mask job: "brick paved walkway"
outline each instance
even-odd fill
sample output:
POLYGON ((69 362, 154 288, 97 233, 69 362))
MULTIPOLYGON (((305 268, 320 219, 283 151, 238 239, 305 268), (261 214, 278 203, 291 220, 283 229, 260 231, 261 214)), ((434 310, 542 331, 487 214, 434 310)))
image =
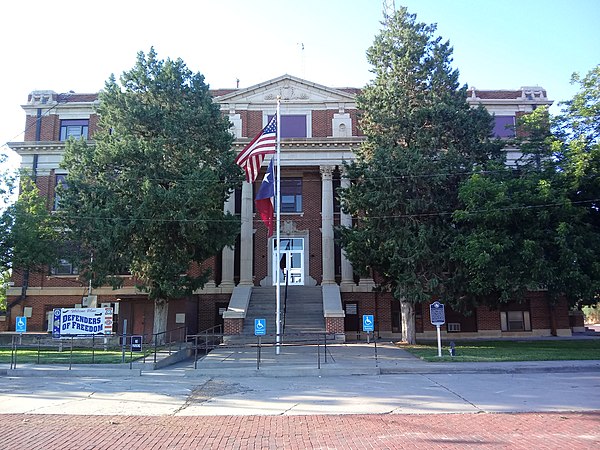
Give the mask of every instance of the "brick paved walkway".
POLYGON ((1 415, 0 450, 7 450, 87 450, 117 449, 140 450, 183 449, 386 449, 422 448, 563 449, 598 449, 600 445, 600 411, 581 413, 470 414, 414 415, 263 416, 190 417, 23 415, 1 415))

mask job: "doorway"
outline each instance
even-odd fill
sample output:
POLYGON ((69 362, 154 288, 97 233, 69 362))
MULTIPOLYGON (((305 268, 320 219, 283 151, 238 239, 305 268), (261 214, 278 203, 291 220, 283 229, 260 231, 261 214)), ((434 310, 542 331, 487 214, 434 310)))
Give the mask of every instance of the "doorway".
POLYGON ((279 240, 281 241, 280 259, 277 258, 277 240, 273 240, 273 280, 273 285, 276 285, 276 271, 279 270, 279 274, 280 285, 285 285, 286 281, 285 276, 287 272, 289 285, 305 285, 304 274, 304 238, 284 238, 279 240))

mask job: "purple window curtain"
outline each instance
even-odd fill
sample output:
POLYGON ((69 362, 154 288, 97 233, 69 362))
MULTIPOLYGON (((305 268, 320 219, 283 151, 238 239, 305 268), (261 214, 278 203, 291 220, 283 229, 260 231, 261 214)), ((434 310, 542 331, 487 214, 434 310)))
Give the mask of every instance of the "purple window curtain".
MULTIPOLYGON (((298 138, 307 137, 307 115, 281 115, 281 127, 280 134, 281 138, 298 138)), ((273 115, 268 115, 268 121, 270 121, 273 115)))
POLYGON ((493 133, 495 137, 506 138, 510 138, 515 137, 515 116, 494 116, 495 122, 493 133))

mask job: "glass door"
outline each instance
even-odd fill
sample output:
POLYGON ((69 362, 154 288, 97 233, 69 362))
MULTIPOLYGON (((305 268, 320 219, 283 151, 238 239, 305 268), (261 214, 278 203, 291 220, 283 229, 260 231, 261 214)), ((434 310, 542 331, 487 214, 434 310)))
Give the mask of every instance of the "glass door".
POLYGON ((277 242, 273 239, 273 284, 276 284, 276 270, 280 271, 279 279, 281 285, 285 285, 286 281, 285 277, 288 276, 288 285, 304 285, 304 238, 285 238, 280 240, 281 244, 280 259, 277 261, 277 242))

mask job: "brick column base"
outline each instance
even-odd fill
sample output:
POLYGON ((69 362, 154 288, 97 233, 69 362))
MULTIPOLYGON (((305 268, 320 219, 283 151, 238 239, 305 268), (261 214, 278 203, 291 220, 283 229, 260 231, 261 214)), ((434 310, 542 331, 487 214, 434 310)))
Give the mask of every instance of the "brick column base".
POLYGON ((238 318, 233 319, 229 318, 224 318, 224 335, 237 335, 242 333, 244 319, 238 318))
POLYGON ((344 317, 326 317, 325 319, 326 333, 345 333, 344 321, 344 317))

